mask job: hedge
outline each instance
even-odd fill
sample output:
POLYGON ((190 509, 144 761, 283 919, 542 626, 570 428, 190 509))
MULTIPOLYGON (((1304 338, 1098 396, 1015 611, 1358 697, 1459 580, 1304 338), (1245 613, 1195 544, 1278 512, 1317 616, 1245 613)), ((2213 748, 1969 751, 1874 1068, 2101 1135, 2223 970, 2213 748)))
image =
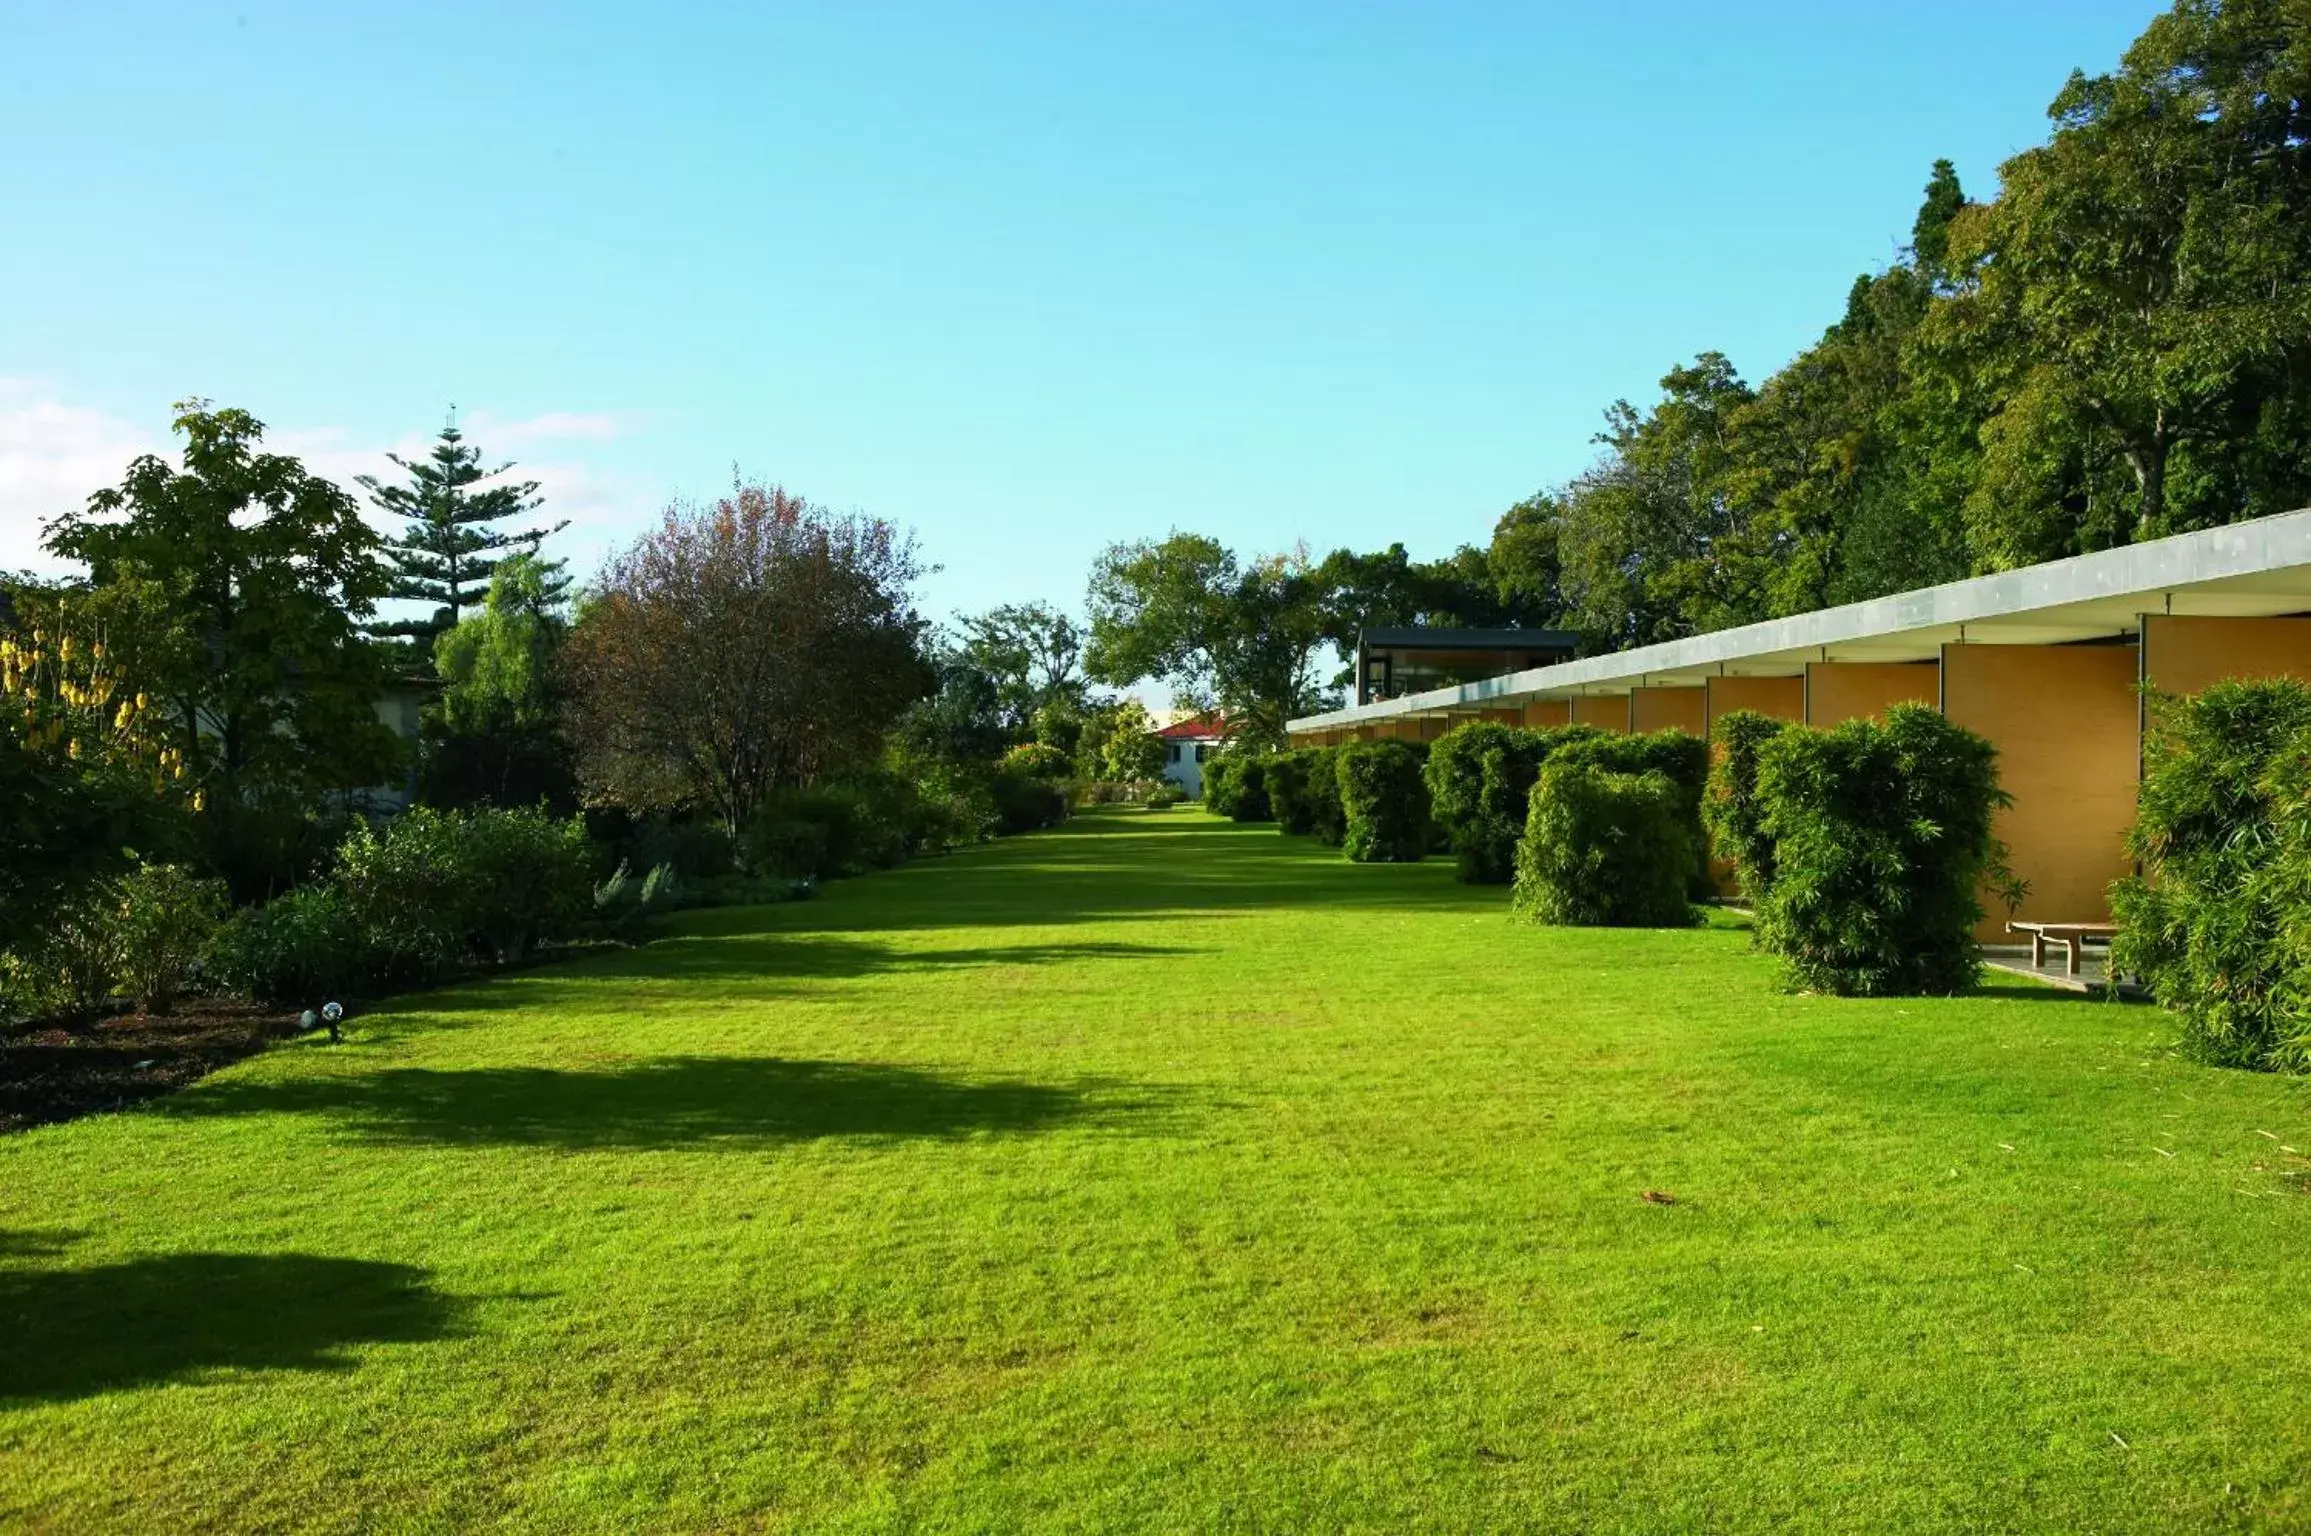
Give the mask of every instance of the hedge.
POLYGON ((2112 969, 2136 973, 2156 1000, 2179 1017, 2185 1051, 2212 1064, 2297 1072, 2311 1069, 2311 859, 2311 690, 2291 680, 2222 683, 2189 700, 2155 700, 2137 819, 2128 845, 2142 872, 2111 887, 2112 909, 2121 930, 2112 948, 2112 969))
POLYGON ((1266 784, 1267 771, 1274 760, 1273 754, 1262 753, 1221 760, 1233 763, 1230 770, 1233 798, 1227 814, 1240 823, 1270 822, 1274 817, 1266 784))
POLYGON ((2000 853, 1992 835, 1992 814, 2009 799, 1997 786, 1994 747, 1923 705, 1896 705, 1882 724, 1858 719, 1829 730, 1790 727, 1772 736, 1758 752, 1756 795, 1762 807, 1761 831, 1772 842, 1773 875, 1755 905, 1758 937, 1801 987, 1847 995, 1950 994, 1973 983, 1979 968, 1973 928, 1983 915, 1977 893, 2000 853))
POLYGON ((1757 791, 1759 758, 1766 745, 1785 729, 1786 722, 1752 711, 1736 711, 1719 718, 1713 726, 1714 760, 1708 779, 1701 813, 1717 856, 1734 865, 1741 892, 1754 903, 1772 882, 1774 865, 1773 842, 1763 829, 1764 808, 1757 791))
POLYGON ((1429 794, 1423 775, 1427 753, 1422 746, 1400 740, 1382 740, 1342 746, 1337 750, 1336 768, 1344 819, 1343 847, 1348 859, 1359 862, 1415 862, 1425 857, 1431 837, 1429 794))
POLYGON ((1297 748, 1270 759, 1265 783, 1279 829, 1288 835, 1311 836, 1337 846, 1345 836, 1345 815, 1341 802, 1335 755, 1339 748, 1297 748))
POLYGON ((1658 772, 1677 790, 1677 817, 1689 849, 1688 894, 1694 899, 1707 899, 1715 894, 1701 810, 1709 773, 1710 755, 1707 741, 1680 730, 1667 729, 1643 734, 1618 734, 1592 730, 1573 740, 1560 738, 1548 755, 1548 761, 1566 760, 1592 764, 1608 771, 1638 776, 1658 772))
POLYGON ((1431 747, 1426 774, 1435 819, 1456 859, 1456 877, 1465 883, 1508 884, 1514 877, 1518 847, 1526 827, 1531 787, 1542 763, 1563 747, 1604 736, 1596 727, 1577 725, 1551 729, 1520 728, 1489 722, 1473 722, 1446 733, 1431 747))
POLYGON ((1526 833, 1519 846, 1512 906, 1526 920, 1545 924, 1587 926, 1690 926, 1695 916, 1686 894, 1693 856, 1682 788, 1657 770, 1639 774, 1618 772, 1568 754, 1557 754, 1543 765, 1533 787, 1526 833))

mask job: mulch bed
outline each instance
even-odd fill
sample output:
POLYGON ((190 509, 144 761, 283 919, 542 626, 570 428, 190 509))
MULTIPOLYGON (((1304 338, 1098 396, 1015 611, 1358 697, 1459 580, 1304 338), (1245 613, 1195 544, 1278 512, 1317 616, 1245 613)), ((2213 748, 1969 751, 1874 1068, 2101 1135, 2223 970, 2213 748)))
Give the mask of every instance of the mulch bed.
POLYGON ((0 1134, 118 1108, 173 1091, 221 1067, 251 1055, 296 1032, 297 1013, 217 1000, 194 1000, 168 1016, 122 1015, 75 1027, 44 1027, 0 1037, 0 1134))

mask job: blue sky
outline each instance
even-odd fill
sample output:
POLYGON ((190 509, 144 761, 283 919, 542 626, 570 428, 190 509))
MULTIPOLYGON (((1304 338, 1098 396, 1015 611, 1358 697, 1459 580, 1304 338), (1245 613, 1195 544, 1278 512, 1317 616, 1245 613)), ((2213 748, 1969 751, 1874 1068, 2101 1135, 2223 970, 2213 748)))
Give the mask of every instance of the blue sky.
POLYGON ((677 496, 713 495, 737 466, 824 502, 911 524, 942 571, 926 585, 933 613, 1041 597, 1076 606, 1092 554, 1111 541, 1190 527, 1249 551, 1405 542, 1419 556, 1482 540, 1505 505, 1586 465, 1600 409, 1707 347, 1762 378, 1834 319, 1852 275, 1892 259, 1937 154, 1984 196, 2001 158, 2044 137, 2044 107, 2072 67, 2107 68, 2153 14, 2147 2, 1944 0, 1940 5, 753 5, 749 7, 0 3, 0 567, 29 559, 38 524, 165 436, 170 401, 194 392, 250 408, 325 472, 347 476, 425 438, 455 400, 478 441, 543 477, 582 567, 677 496))

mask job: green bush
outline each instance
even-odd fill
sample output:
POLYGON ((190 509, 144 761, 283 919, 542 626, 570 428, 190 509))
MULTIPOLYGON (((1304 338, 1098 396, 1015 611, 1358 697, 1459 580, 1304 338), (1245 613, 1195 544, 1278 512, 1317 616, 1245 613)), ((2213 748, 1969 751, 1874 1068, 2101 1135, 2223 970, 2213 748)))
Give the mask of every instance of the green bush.
POLYGON ((115 933, 119 920, 113 880, 102 879, 89 882, 51 905, 35 929, 6 959, 6 987, 11 1009, 33 1017, 82 1017, 101 1012, 121 987, 122 973, 115 933))
POLYGON ((1994 747, 1922 705, 1896 705, 1881 724, 1859 719, 1826 731, 1789 727, 1772 736, 1758 752, 1756 788, 1762 834, 1771 841, 1772 878, 1756 901, 1758 939, 1805 988, 1849 995, 1948 994, 1972 984, 1979 969, 1973 929, 1982 916, 1977 892, 2000 853, 1992 836, 1992 815, 2008 799, 1997 786, 1994 747))
POLYGON ((1590 731, 1575 739, 1559 739, 1547 754, 1550 761, 1562 759, 1587 763, 1615 772, 1637 776, 1660 772, 1677 790, 1678 819, 1689 846, 1688 896, 1705 900, 1715 895, 1701 813, 1710 765, 1709 745, 1698 737, 1674 728, 1643 734, 1624 734, 1590 731))
POLYGON ((1343 847, 1349 859, 1360 862, 1412 862, 1424 858, 1431 836, 1429 792, 1422 773, 1428 753, 1420 746, 1401 740, 1382 740, 1337 748, 1335 762, 1344 819, 1343 847))
POLYGON ((365 991, 378 968, 369 953, 366 935, 351 903, 336 886, 324 883, 291 891, 259 908, 244 911, 227 924, 212 950, 212 969, 220 983, 268 1003, 307 1006, 365 991))
POLYGON ((540 943, 565 939, 574 934, 588 911, 596 853, 578 818, 555 819, 539 808, 502 810, 475 809, 464 817, 464 846, 460 855, 474 894, 467 952, 502 963, 518 963, 540 943))
POLYGON ((2179 1017, 2184 1049, 2200 1060, 2222 1065, 2296 1072, 2311 1069, 2311 856, 2311 689, 2290 680, 2222 683, 2189 700, 2155 700, 2137 819, 2128 840, 2141 872, 2111 887, 2112 910, 2121 930, 2112 950, 2112 968, 2137 974, 2156 1000, 2179 1017))
POLYGON ((1158 783, 1149 791, 1143 802, 1145 808, 1151 810, 1168 810, 1184 802, 1189 798, 1184 789, 1167 780, 1158 783))
POLYGON ((1290 835, 1311 836, 1331 845, 1339 845, 1345 836, 1345 813, 1341 804, 1336 761, 1337 747, 1297 748, 1269 760, 1265 783, 1280 831, 1290 835))
POLYGON ((643 934, 648 917, 675 909, 682 904, 685 893, 681 879, 671 864, 660 864, 638 879, 623 861, 592 892, 593 919, 602 933, 632 942, 643 934))
POLYGON ((1533 785, 1526 831, 1518 852, 1512 908, 1528 921, 1552 925, 1673 927, 1691 925, 1695 916, 1686 894, 1693 858, 1683 790, 1665 774, 1618 772, 1567 753, 1554 755, 1542 767, 1533 785))
POLYGON ((1457 878, 1466 883, 1507 884, 1514 878, 1518 849, 1527 825, 1531 787, 1543 763, 1558 749, 1604 736, 1596 727, 1576 725, 1550 729, 1521 728, 1490 722, 1473 722, 1448 732, 1431 746, 1426 773, 1434 816, 1456 860, 1457 878))
POLYGON ((1238 794, 1238 768, 1243 759, 1222 753, 1209 758, 1202 766, 1201 783, 1201 797, 1205 808, 1214 814, 1232 817, 1238 794))
POLYGON ((1012 835, 1055 827, 1067 821, 1070 808, 1068 792, 1050 781, 1007 770, 997 773, 991 785, 998 833, 1012 835))
POLYGON ((1038 742, 1013 747, 1002 759, 999 766, 1004 770, 1047 781, 1061 781, 1071 776, 1072 768, 1068 754, 1056 747, 1038 742))
POLYGON ((165 1013, 174 1007, 180 988, 194 968, 206 958, 227 917, 228 904, 223 881, 197 877, 182 866, 141 864, 111 886, 111 944, 117 959, 117 970, 130 995, 145 1013, 165 1013))
POLYGON ((1712 732, 1716 750, 1703 802, 1703 818, 1717 856, 1734 865, 1741 892, 1754 903, 1771 884, 1774 870, 1773 841, 1764 831, 1764 808, 1757 789, 1759 759, 1766 745, 1784 730, 1786 722, 1752 711, 1735 711, 1717 719, 1712 732))
POLYGON ((925 825, 915 812, 921 798, 911 785, 895 776, 865 775, 808 788, 786 790, 769 798, 745 828, 741 844, 749 871, 778 878, 835 879, 897 866, 914 851, 925 825))
POLYGON ((1222 751, 1204 764, 1203 799, 1208 810, 1241 823, 1263 822, 1273 819, 1266 783, 1267 768, 1272 759, 1269 754, 1246 751, 1222 751))
POLYGON ((340 844, 329 882, 344 895, 364 936, 373 980, 386 983, 419 983, 447 973, 464 959, 476 919, 474 883, 464 861, 464 813, 420 806, 410 809, 381 830, 362 822, 340 844))

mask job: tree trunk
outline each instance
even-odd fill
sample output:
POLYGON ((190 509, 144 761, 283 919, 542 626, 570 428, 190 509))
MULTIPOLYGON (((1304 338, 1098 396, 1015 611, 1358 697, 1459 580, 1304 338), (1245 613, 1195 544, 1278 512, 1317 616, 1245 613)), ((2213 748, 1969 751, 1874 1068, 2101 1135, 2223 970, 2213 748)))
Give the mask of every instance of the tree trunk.
POLYGON ((2126 457, 2136 476, 2138 487, 2138 514, 2135 535, 2138 540, 2155 536, 2163 520, 2166 470, 2170 445, 2164 416, 2161 412, 2147 441, 2127 449, 2126 457))

